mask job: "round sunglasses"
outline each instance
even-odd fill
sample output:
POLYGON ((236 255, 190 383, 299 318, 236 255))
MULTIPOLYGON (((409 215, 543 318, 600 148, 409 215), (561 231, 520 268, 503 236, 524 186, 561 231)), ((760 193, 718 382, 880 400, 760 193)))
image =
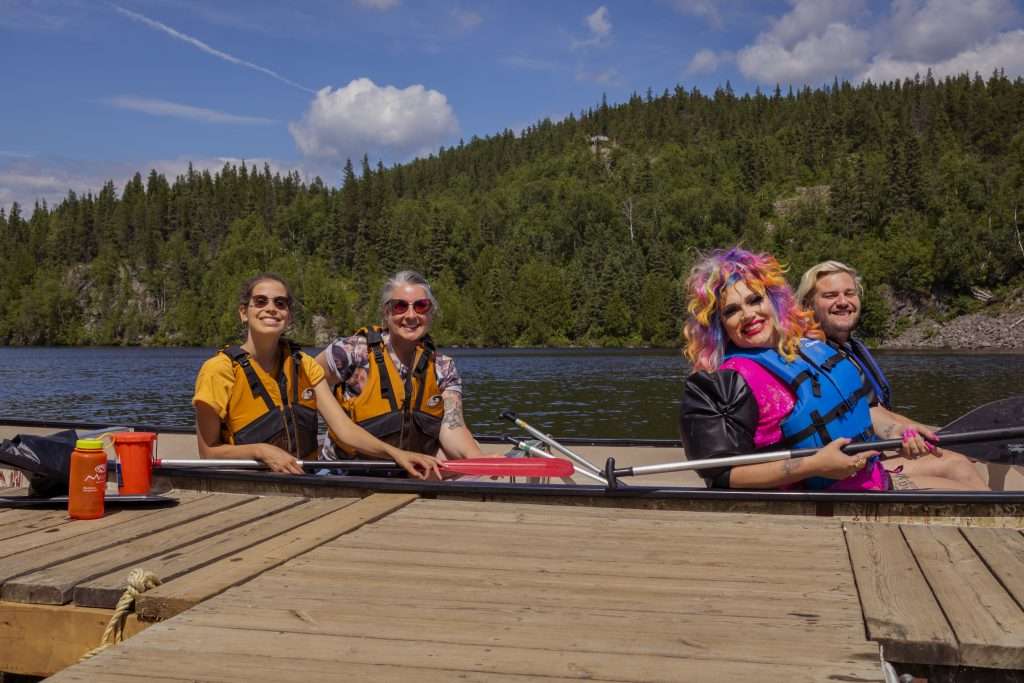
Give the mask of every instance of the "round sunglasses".
POLYGON ((416 314, 424 315, 428 313, 432 310, 433 304, 431 300, 427 298, 423 298, 411 302, 400 299, 393 299, 388 301, 388 309, 392 315, 402 315, 408 312, 410 305, 416 314))
POLYGON ((271 298, 264 295, 252 295, 249 304, 256 309, 261 309, 265 308, 272 303, 275 308, 282 311, 290 308, 291 302, 289 298, 281 296, 271 298))

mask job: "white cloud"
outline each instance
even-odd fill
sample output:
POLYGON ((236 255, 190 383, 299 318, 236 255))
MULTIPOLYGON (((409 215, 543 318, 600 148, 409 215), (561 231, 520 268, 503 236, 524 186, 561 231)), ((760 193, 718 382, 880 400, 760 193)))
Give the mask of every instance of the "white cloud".
POLYGON ((602 46, 607 44, 610 40, 613 26, 606 6, 602 5, 589 15, 586 16, 583 21, 589 32, 589 37, 582 40, 573 40, 572 47, 574 48, 602 46))
POLYGON ((55 31, 61 30, 74 19, 72 15, 78 15, 77 8, 51 0, 4 0, 0 5, 0 25, 14 30, 55 31))
POLYGON ((387 11, 399 5, 399 0, 355 0, 355 3, 363 7, 380 11, 387 11))
POLYGON ((715 0, 673 0, 672 4, 679 12, 693 15, 704 18, 710 25, 716 28, 721 28, 722 24, 722 19, 715 0))
POLYGON ((125 16, 194 46, 204 52, 234 64, 257 71, 298 89, 311 93, 316 91, 290 80, 270 69, 244 60, 212 47, 198 39, 180 32, 167 25, 138 13, 120 7, 112 4, 113 9, 125 16))
POLYGON ((129 96, 118 96, 105 101, 115 107, 154 115, 195 120, 211 123, 226 124, 261 125, 277 123, 272 119, 238 115, 161 100, 129 96))
POLYGON ((862 0, 790 0, 791 8, 789 12, 775 20, 769 29, 758 36, 753 45, 741 49, 735 57, 740 70, 747 78, 760 83, 798 82, 805 83, 830 79, 834 76, 847 74, 861 68, 870 54, 871 34, 848 23, 850 19, 860 15, 864 9, 862 0))
POLYGON ((930 69, 936 78, 958 75, 965 72, 970 74, 979 73, 985 78, 998 68, 1003 68, 1010 77, 1024 75, 1024 30, 1017 30, 1001 34, 995 38, 978 46, 963 51, 949 59, 938 62, 928 62, 897 59, 886 53, 876 56, 866 70, 858 76, 858 80, 871 80, 875 82, 889 81, 913 77, 917 74, 923 75, 930 69))
POLYGON ((378 86, 371 79, 359 78, 336 90, 327 86, 319 91, 300 121, 289 123, 289 130, 301 153, 308 158, 334 159, 359 158, 365 153, 382 156, 389 160, 401 160, 413 155, 427 154, 458 132, 458 122, 444 94, 417 84, 401 90, 393 86, 378 86))
POLYGON ((622 83, 621 74, 613 67, 600 71, 593 72, 587 71, 578 71, 575 78, 579 81, 587 81, 601 84, 618 85, 622 83))
MULTIPOLYGON (((752 81, 763 84, 792 82, 816 85, 835 76, 860 80, 867 78, 877 81, 908 77, 931 70, 938 76, 976 70, 986 74, 1003 67, 1011 78, 1023 74, 1019 29, 1020 15, 1012 0, 892 0, 887 15, 880 18, 871 14, 863 0, 790 0, 790 11, 779 17, 749 45, 735 55, 741 72, 752 81)), ((709 62, 690 62, 693 68, 709 62)))
POLYGON ((758 41, 768 42, 790 48, 804 41, 810 36, 823 33, 828 27, 838 23, 845 24, 852 18, 862 13, 864 8, 862 0, 790 0, 791 10, 774 22, 770 30, 758 37, 758 41))
POLYGON ((479 13, 469 10, 452 9, 451 13, 458 29, 462 31, 470 31, 476 28, 482 23, 483 19, 479 13))
POLYGON ((737 62, 742 73, 751 80, 770 84, 790 82, 807 83, 826 80, 853 72, 863 65, 870 53, 870 35, 866 32, 841 23, 831 23, 820 33, 808 35, 788 47, 783 43, 767 40, 760 41, 754 45, 740 50, 737 56, 737 62))
POLYGON ((1018 13, 1011 0, 925 0, 894 0, 891 15, 883 28, 884 50, 897 59, 935 62, 952 58, 961 52, 989 40, 1001 29, 1009 26, 1018 13))
POLYGON ((686 73, 691 75, 711 73, 718 69, 720 58, 714 51, 706 49, 700 49, 691 59, 686 69, 686 73))
POLYGON ((585 23, 595 37, 603 38, 609 35, 612 29, 612 25, 608 16, 608 11, 606 6, 600 6, 597 10, 585 18, 585 23))

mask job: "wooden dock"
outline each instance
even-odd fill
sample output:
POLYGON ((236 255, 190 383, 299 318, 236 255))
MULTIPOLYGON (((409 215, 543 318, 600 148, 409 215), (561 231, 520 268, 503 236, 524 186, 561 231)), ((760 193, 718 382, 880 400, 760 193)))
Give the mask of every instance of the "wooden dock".
POLYGON ((375 494, 363 499, 314 499, 180 492, 181 505, 163 510, 124 510, 92 522, 68 522, 61 511, 0 510, 0 670, 44 676, 69 665, 53 681, 306 681, 310 680, 433 681, 613 680, 618 681, 883 681, 879 647, 888 661, 1024 670, 1024 538, 1019 530, 852 523, 814 517, 416 499, 413 494, 375 494), (165 581, 139 597, 127 641, 84 662, 69 666, 96 643, 132 567, 144 567, 165 581))

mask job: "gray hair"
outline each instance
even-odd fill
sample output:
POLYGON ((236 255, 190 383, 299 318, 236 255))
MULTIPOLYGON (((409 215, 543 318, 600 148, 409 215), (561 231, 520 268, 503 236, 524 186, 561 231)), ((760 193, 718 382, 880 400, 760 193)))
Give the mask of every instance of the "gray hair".
POLYGON ((863 298, 864 290, 859 273, 853 268, 835 260, 828 260, 813 266, 802 275, 801 280, 796 292, 796 299, 803 308, 811 308, 812 301, 818 280, 824 277, 839 273, 849 274, 853 279, 859 296, 863 298))
POLYGON ((387 329, 388 307, 389 302, 392 298, 392 293, 395 288, 408 285, 423 287, 427 297, 431 301, 432 307, 430 315, 432 319, 438 316, 440 312, 439 305, 431 287, 424 276, 418 272, 410 270, 404 270, 394 274, 385 283, 380 292, 379 305, 379 312, 383 330, 387 329))

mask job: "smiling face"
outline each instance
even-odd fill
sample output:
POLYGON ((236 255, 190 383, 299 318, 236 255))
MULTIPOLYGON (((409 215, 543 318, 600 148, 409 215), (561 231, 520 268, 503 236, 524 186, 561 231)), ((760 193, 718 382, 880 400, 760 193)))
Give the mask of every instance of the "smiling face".
POLYGON ((428 333, 432 321, 433 311, 429 310, 424 313, 417 313, 415 303, 429 299, 426 289, 420 285, 405 284, 392 289, 389 298, 391 302, 401 301, 408 305, 395 307, 389 303, 387 310, 386 319, 388 330, 391 335, 392 342, 415 344, 428 333), (402 308, 406 308, 402 313, 397 312, 402 308))
POLYGON ((819 278, 816 282, 812 303, 813 310, 827 337, 838 342, 846 342, 858 322, 861 307, 859 294, 854 278, 847 272, 838 272, 819 278))
POLYGON ((772 306, 767 297, 751 289, 746 282, 741 281, 725 289, 720 312, 723 327, 729 340, 738 348, 770 348, 775 346, 777 341, 777 330, 772 306))
POLYGON ((250 337, 254 335, 272 335, 281 336, 291 320, 291 308, 289 294, 284 284, 276 280, 266 279, 255 284, 252 289, 248 304, 239 305, 239 315, 242 322, 247 324, 250 337))

